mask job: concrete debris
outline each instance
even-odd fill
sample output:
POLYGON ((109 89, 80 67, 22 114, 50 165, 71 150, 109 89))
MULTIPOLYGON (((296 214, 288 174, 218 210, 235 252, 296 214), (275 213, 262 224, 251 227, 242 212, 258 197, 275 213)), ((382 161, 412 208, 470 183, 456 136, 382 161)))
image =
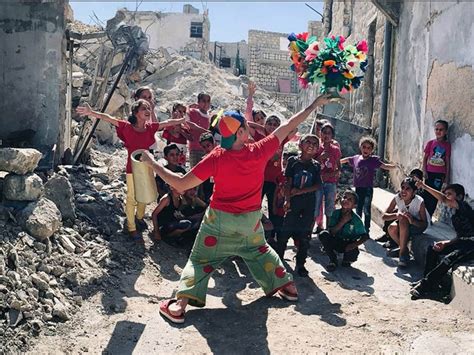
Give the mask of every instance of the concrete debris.
POLYGON ((74 194, 71 183, 69 181, 66 177, 55 174, 45 183, 44 188, 44 196, 50 200, 53 201, 60 211, 63 218, 68 219, 74 220, 76 216, 74 198, 74 194))
POLYGON ((23 175, 34 171, 38 165, 42 155, 39 151, 35 149, 23 148, 0 148, 0 171, 4 171, 11 172, 16 174, 23 175))
POLYGON ((30 203, 25 209, 21 211, 19 219, 20 223, 32 236, 41 241, 47 239, 60 229, 62 219, 60 211, 52 201, 44 197, 42 197, 39 201, 30 203))
POLYGON ((36 201, 40 197, 43 192, 43 182, 39 176, 33 173, 28 173, 30 174, 24 175, 8 174, 4 180, 3 193, 5 198, 9 200, 20 201, 36 201))

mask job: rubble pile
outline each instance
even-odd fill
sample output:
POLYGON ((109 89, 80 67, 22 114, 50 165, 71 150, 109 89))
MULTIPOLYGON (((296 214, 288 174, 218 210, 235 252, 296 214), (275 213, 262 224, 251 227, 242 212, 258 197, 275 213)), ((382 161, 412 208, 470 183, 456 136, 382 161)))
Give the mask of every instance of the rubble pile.
POLYGON ((93 150, 92 166, 59 166, 58 171, 44 182, 34 171, 42 154, 32 149, 0 148, 0 170, 9 172, 3 179, 2 203, 0 203, 0 335, 2 346, 0 350, 26 350, 29 343, 29 337, 41 333, 54 334, 58 322, 66 321, 77 311, 91 288, 99 289, 105 275, 119 264, 111 259, 111 236, 121 230, 124 218, 122 204, 124 198, 123 163, 126 159, 123 149, 116 152, 114 148, 101 147, 93 150))

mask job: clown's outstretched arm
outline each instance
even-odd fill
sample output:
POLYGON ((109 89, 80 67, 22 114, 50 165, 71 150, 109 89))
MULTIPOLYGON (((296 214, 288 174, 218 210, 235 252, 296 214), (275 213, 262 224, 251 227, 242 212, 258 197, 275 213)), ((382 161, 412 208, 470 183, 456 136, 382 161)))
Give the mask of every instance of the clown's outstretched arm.
POLYGON ((149 152, 144 152, 141 156, 141 161, 151 167, 155 172, 158 175, 168 184, 180 192, 183 192, 196 186, 200 185, 203 181, 190 172, 183 176, 179 174, 170 171, 157 163, 149 152))
POLYGON ((329 94, 325 94, 316 98, 314 102, 305 109, 297 113, 291 117, 288 121, 277 128, 273 133, 277 137, 281 143, 284 139, 306 119, 317 107, 322 106, 328 103, 330 95, 329 94))

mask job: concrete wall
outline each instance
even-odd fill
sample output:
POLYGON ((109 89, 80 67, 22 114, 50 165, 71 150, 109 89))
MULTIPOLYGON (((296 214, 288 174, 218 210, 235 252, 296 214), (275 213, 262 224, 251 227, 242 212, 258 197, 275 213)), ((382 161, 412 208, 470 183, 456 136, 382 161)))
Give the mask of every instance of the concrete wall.
POLYGON ((175 51, 183 55, 187 55, 203 61, 209 61, 209 56, 208 49, 209 43, 210 25, 207 14, 191 13, 165 13, 149 11, 141 11, 135 12, 123 10, 118 11, 124 14, 126 23, 140 26, 149 39, 149 43, 150 49, 157 49, 164 46, 167 50, 175 51), (199 22, 203 23, 203 38, 194 38, 190 37, 191 22, 199 22))
POLYGON ((270 32, 266 31, 250 30, 248 35, 249 59, 249 65, 247 71, 248 75, 261 87, 268 91, 279 92, 278 79, 289 79, 291 82, 291 94, 286 95, 282 94, 278 94, 275 98, 280 102, 288 106, 290 110, 295 110, 295 95, 298 91, 298 86, 295 73, 290 69, 291 63, 287 47, 288 43, 288 34, 284 33, 270 32))
POLYGON ((60 0, 52 2, 28 2, 16 1, 0 2, 0 139, 4 140, 13 132, 28 129, 37 131, 32 140, 31 145, 51 146, 58 143, 58 152, 61 156, 63 149, 59 133, 64 131, 65 108, 65 35, 65 8, 66 0, 60 0))
POLYGON ((231 68, 221 68, 231 72, 235 73, 236 67, 236 62, 237 50, 239 53, 240 63, 241 67, 248 68, 248 45, 245 40, 243 40, 239 42, 217 42, 217 46, 221 46, 222 50, 219 49, 219 47, 215 47, 215 41, 209 43, 209 52, 212 57, 210 60, 214 62, 214 49, 215 51, 216 60, 219 60, 221 54, 222 54, 222 58, 226 57, 230 58, 231 62, 231 68))
MULTIPOLYGON (((435 1, 417 2, 405 1, 401 9, 400 24, 395 32, 395 48, 393 88, 387 145, 388 159, 402 163, 406 170, 421 165, 424 145, 427 141, 434 138, 433 124, 438 119, 446 119, 450 124, 449 138, 453 149, 451 161, 452 167, 451 181, 462 184, 471 197, 474 196, 474 176, 472 166, 474 166, 474 125, 473 114, 474 92, 472 85, 474 78, 473 66, 474 62, 474 4, 470 2, 443 2, 435 1)), ((397 187, 402 176, 396 172, 391 174, 392 180, 397 187)))

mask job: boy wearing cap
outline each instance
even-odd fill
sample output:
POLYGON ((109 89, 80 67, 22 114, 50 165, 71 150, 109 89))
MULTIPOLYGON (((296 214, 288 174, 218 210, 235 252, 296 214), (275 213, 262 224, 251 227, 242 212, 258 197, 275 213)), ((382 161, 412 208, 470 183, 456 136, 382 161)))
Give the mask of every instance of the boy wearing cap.
POLYGON ((182 272, 179 289, 176 295, 177 299, 164 301, 160 304, 160 313, 170 321, 176 323, 184 323, 184 310, 188 303, 202 308, 205 304, 208 281, 214 270, 227 258, 237 255, 243 258, 254 277, 268 297, 278 292, 280 296, 288 300, 296 301, 298 297, 291 275, 287 273, 279 257, 265 241, 261 220, 261 193, 264 169, 268 160, 275 152, 283 140, 318 107, 328 102, 327 94, 319 97, 304 110, 296 114, 267 137, 256 143, 249 143, 249 129, 245 119, 241 114, 234 111, 226 112, 219 122, 219 129, 222 136, 221 147, 217 147, 183 177, 169 171, 156 163, 150 154, 144 154, 142 160, 149 165, 168 183, 180 191, 186 190, 198 185, 213 175, 215 185, 210 205, 206 213, 188 262, 182 272))

